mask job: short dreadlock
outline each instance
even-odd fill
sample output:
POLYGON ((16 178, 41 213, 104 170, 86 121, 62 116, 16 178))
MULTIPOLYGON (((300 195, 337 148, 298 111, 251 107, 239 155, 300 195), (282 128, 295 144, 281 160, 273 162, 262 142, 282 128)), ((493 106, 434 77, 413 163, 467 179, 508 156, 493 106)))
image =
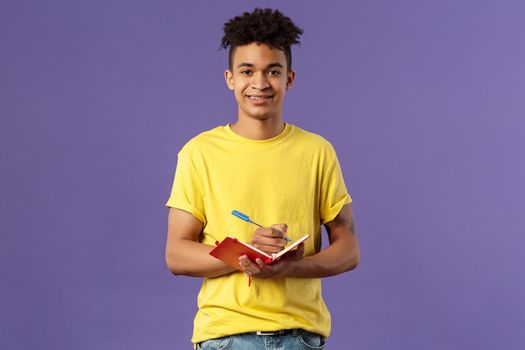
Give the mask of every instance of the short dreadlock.
POLYGON ((236 47, 246 45, 253 43, 265 44, 272 48, 275 48, 284 51, 287 62, 287 69, 290 70, 292 61, 291 54, 291 45, 296 44, 300 44, 299 38, 303 31, 294 24, 289 17, 285 16, 278 10, 255 8, 251 13, 246 12, 241 16, 234 17, 224 24, 224 35, 221 42, 221 48, 225 49, 229 47, 229 66, 232 71, 233 54, 236 47))

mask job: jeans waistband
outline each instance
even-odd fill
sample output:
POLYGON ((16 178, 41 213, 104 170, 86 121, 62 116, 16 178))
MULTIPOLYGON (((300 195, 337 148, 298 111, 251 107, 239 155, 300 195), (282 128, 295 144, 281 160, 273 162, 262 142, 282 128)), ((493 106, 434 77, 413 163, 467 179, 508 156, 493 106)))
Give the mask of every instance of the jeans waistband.
POLYGON ((286 329, 284 330, 266 331, 262 331, 252 332, 255 334, 261 336, 267 336, 284 335, 288 335, 290 334, 294 336, 298 335, 299 329, 286 329))

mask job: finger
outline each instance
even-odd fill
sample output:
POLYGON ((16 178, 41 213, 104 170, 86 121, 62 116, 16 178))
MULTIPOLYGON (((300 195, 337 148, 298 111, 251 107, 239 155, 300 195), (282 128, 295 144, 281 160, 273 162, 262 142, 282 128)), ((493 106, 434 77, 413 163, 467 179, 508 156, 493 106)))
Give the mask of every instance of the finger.
POLYGON ((276 233, 275 231, 279 231, 274 228, 270 227, 260 227, 255 230, 255 234, 268 237, 274 237, 276 233))
POLYGON ((274 228, 272 228, 272 237, 277 238, 284 238, 286 236, 286 232, 284 231, 279 230, 274 228))
POLYGON ((259 268, 262 269, 265 265, 265 263, 259 258, 258 257, 255 261, 259 268))
POLYGON ((259 274, 260 270, 257 264, 252 261, 252 260, 245 256, 241 256, 239 259, 239 263, 244 272, 248 273, 250 275, 259 274))
POLYGON ((252 238, 252 242, 257 244, 271 246, 282 247, 286 246, 287 242, 286 240, 280 237, 275 238, 271 237, 267 237, 257 236, 252 238))
POLYGON ((283 224, 285 223, 281 224, 275 224, 270 227, 273 228, 283 233, 284 234, 286 234, 288 228, 287 224, 283 224))
POLYGON ((255 231, 255 235, 256 235, 273 238, 279 238, 284 236, 284 233, 280 230, 272 226, 273 227, 268 227, 260 228, 255 231))
POLYGON ((247 257, 243 255, 239 257, 239 265, 241 269, 244 272, 248 272, 246 271, 247 265, 247 260, 246 262, 247 257))
POLYGON ((256 241, 252 241, 252 246, 263 251, 267 253, 277 253, 283 250, 286 245, 286 241, 279 239, 281 242, 278 244, 263 244, 260 242, 256 241))
POLYGON ((304 257, 304 242, 302 242, 298 245, 297 249, 296 256, 301 258, 304 257))

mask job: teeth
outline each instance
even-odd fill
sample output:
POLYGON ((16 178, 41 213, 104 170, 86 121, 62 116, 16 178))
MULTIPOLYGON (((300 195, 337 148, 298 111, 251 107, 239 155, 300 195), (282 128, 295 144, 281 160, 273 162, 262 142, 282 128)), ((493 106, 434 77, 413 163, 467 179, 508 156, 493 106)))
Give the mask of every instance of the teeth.
POLYGON ((250 99, 257 100, 261 100, 267 98, 267 97, 251 96, 249 96, 250 99))

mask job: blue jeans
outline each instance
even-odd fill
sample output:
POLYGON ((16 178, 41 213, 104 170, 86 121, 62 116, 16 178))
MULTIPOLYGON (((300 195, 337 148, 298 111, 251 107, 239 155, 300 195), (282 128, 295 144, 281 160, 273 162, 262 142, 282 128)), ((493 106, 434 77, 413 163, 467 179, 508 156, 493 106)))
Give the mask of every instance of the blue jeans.
POLYGON ((284 335, 258 335, 255 333, 244 333, 207 340, 197 344, 197 349, 204 350, 300 350, 321 349, 325 349, 325 338, 318 334, 299 329, 284 335))

